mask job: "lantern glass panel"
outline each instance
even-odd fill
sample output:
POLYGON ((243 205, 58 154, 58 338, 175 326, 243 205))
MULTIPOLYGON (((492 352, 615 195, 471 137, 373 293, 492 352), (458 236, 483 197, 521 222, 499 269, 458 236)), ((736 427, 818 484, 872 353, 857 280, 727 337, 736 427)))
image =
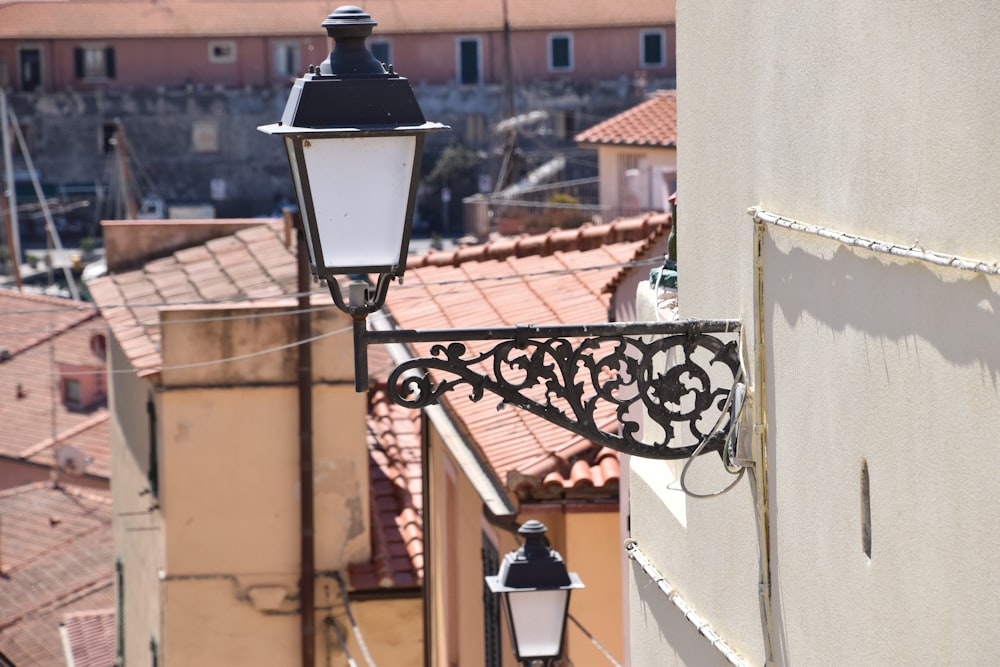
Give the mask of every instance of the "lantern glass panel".
POLYGON ((319 268, 391 267, 399 264, 403 237, 408 222, 406 218, 415 156, 416 137, 403 135, 339 138, 316 138, 305 141, 302 148, 313 204, 313 212, 324 266, 319 268))
POLYGON ((511 592, 507 594, 507 602, 509 606, 509 617, 514 626, 514 635, 518 644, 517 648, 520 658, 553 656, 558 655, 561 648, 569 590, 531 590, 523 592, 511 592))
MULTIPOLYGON (((286 150, 289 158, 289 163, 292 175, 293 184, 296 192, 296 201, 300 203, 299 211, 307 231, 312 228, 312 222, 308 208, 300 205, 304 201, 303 190, 302 175, 299 169, 299 163, 295 155, 295 139, 291 137, 285 137, 286 150)), ((306 232, 305 236, 310 262, 313 266, 316 266, 316 257, 312 241, 312 235, 306 232)))

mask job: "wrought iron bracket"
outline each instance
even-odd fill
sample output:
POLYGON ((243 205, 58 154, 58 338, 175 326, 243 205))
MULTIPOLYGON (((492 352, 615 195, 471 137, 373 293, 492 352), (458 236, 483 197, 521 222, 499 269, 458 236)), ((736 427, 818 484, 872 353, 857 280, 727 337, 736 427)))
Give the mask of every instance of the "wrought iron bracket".
POLYGON ((367 331, 363 316, 355 318, 356 379, 358 391, 367 390, 367 344, 434 343, 429 356, 410 359, 395 368, 389 375, 388 394, 395 403, 416 409, 439 402, 446 393, 465 386, 470 400, 479 401, 488 393, 501 398, 500 408, 507 404, 522 408, 577 435, 626 454, 655 459, 677 459, 712 451, 720 452, 727 442, 733 417, 727 409, 734 386, 743 381, 737 340, 724 340, 715 334, 739 333, 740 320, 685 320, 581 325, 527 326, 475 329, 367 331), (645 413, 663 432, 639 441, 640 424, 645 413), (470 351, 467 341, 499 341, 486 351, 470 351))

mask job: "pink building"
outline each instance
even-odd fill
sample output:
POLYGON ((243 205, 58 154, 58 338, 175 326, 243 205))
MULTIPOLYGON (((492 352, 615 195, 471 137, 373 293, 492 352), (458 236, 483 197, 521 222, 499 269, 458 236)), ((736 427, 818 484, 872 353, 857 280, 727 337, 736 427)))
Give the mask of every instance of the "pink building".
MULTIPOLYGON (((0 4, 0 86, 23 92, 128 88, 138 86, 257 86, 286 82, 326 57, 329 47, 320 24, 336 5, 316 0, 257 2, 181 0, 72 0, 56 3, 40 0, 0 4)), ((518 84, 557 79, 589 81, 643 73, 650 78, 674 77, 674 8, 671 2, 636 0, 624 12, 618 4, 590 3, 585 8, 573 0, 472 2, 419 0, 406 3, 406 13, 392 0, 370 0, 363 5, 379 24, 368 44, 376 55, 416 83, 473 85, 509 81, 518 84)))

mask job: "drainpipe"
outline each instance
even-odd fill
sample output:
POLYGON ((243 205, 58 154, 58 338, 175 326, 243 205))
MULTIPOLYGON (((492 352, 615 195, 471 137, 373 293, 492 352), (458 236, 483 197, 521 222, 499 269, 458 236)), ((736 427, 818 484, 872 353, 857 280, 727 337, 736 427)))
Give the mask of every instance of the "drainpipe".
MULTIPOLYGON (((302 667, 315 667, 315 599, 314 503, 313 490, 312 374, 310 293, 311 285, 307 254, 307 249, 301 217, 296 214, 298 272, 297 277, 298 307, 298 371, 300 490, 300 533, 301 567, 300 598, 302 667)), ((286 209, 286 222, 293 214, 286 209)))

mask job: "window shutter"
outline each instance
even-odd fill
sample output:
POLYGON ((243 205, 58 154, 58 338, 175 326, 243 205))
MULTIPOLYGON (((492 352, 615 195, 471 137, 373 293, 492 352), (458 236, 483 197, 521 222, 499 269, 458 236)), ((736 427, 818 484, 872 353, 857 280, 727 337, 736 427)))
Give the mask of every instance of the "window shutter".
POLYGON ((152 395, 150 395, 147 402, 147 410, 149 421, 149 459, 147 476, 149 484, 150 491, 154 499, 158 498, 159 486, 158 461, 157 424, 157 418, 155 406, 152 395))
POLYGON ((77 79, 84 79, 84 50, 80 47, 74 48, 74 53, 75 75, 77 79))
POLYGON ((113 47, 107 47, 105 50, 105 56, 106 76, 111 79, 114 79, 116 75, 115 58, 115 51, 113 47))
POLYGON ((124 591, 124 583, 123 562, 119 556, 115 561, 116 579, 116 595, 117 599, 116 618, 116 665, 120 666, 124 665, 124 645, 125 641, 124 634, 125 630, 124 623, 124 618, 125 614, 124 605, 125 596, 124 591))

